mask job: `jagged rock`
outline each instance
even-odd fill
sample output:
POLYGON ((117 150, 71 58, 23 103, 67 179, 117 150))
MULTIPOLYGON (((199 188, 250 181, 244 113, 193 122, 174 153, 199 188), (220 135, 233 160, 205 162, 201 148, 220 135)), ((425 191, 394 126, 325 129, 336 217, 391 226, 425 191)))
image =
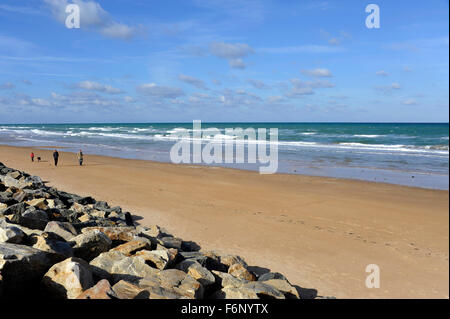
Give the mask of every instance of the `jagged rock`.
POLYGON ((158 238, 162 237, 163 234, 160 227, 156 225, 152 225, 150 226, 140 226, 136 227, 136 231, 138 232, 140 236, 145 237, 149 237, 149 239, 154 238, 158 238))
POLYGON ((79 295, 76 299, 107 299, 118 298, 107 280, 104 279, 99 281, 96 285, 86 290, 79 295))
POLYGON ((213 299, 259 299, 259 298, 255 291, 233 287, 226 287, 214 293, 211 297, 213 299))
POLYGON ((148 299, 149 295, 149 293, 145 290, 136 285, 124 280, 121 280, 115 284, 112 288, 112 289, 116 296, 120 299, 148 299))
POLYGON ((284 280, 288 281, 287 280, 285 276, 277 272, 267 272, 269 273, 262 274, 258 279, 258 281, 265 281, 273 279, 279 279, 284 280))
POLYGON ((9 206, 9 207, 2 211, 2 215, 8 215, 21 214, 26 211, 26 210, 28 206, 26 203, 19 203, 9 206))
POLYGON ((5 175, 14 179, 19 179, 20 176, 21 178, 21 172, 17 171, 13 171, 8 173, 5 175))
POLYGON ((139 286, 146 289, 149 287, 159 287, 167 289, 172 291, 177 294, 181 297, 192 299, 199 299, 203 298, 204 290, 203 286, 196 280, 189 275, 184 272, 180 270, 174 269, 168 269, 158 272, 156 272, 153 276, 149 276, 139 280, 139 286))
POLYGON ((35 235, 31 236, 30 240, 34 245, 31 247, 47 252, 49 257, 52 261, 52 263, 56 263, 66 259, 73 256, 73 250, 71 246, 67 242, 58 240, 48 233, 44 233, 41 235, 35 235))
POLYGON ((42 285, 47 293, 56 298, 61 298, 74 299, 80 295, 85 290, 93 286, 93 281, 92 272, 88 264, 83 259, 72 257, 52 266, 45 275, 42 281, 42 285))
POLYGON ((0 220, 0 242, 12 243, 16 244, 20 244, 26 235, 22 230, 14 225, 10 224, 3 220, 0 220))
POLYGON ((284 295, 273 287, 264 284, 260 282, 251 282, 238 287, 227 287, 215 292, 212 296, 213 299, 285 299, 284 295))
POLYGON ((87 261, 90 261, 95 258, 100 254, 109 250, 111 246, 112 242, 106 235, 98 230, 94 230, 74 237, 71 241, 75 242, 74 251, 74 255, 87 261))
POLYGON ((124 257, 113 265, 111 272, 112 276, 112 281, 117 282, 123 279, 135 280, 151 276, 158 272, 158 270, 149 266, 145 263, 145 260, 139 257, 124 257))
POLYGON ((46 210, 48 208, 47 203, 45 198, 36 198, 26 202, 28 205, 42 210, 46 210))
POLYGON ((11 217, 11 222, 18 224, 31 229, 37 229, 41 230, 45 229, 45 227, 48 221, 48 217, 45 211, 35 209, 34 207, 30 207, 22 213, 16 212, 12 218, 11 217))
POLYGON ((130 256, 141 250, 147 249, 151 249, 151 243, 148 239, 142 238, 138 238, 120 245, 110 250, 113 251, 118 251, 122 253, 127 256, 130 256))
POLYGON ((118 282, 122 279, 126 279, 130 280, 142 278, 153 275, 158 270, 147 265, 144 259, 138 256, 128 257, 118 251, 110 251, 101 254, 90 262, 93 270, 94 274, 100 278, 111 280, 114 282, 118 282))
POLYGON ((49 233, 53 233, 64 239, 65 241, 69 241, 73 239, 77 235, 77 231, 75 229, 71 224, 67 222, 51 221, 52 222, 48 222, 44 230, 44 231, 49 233))
POLYGON ((244 259, 237 255, 223 255, 225 256, 220 256, 220 262, 228 267, 229 267, 234 264, 241 264, 245 266, 243 267, 247 267, 247 264, 244 259))
POLYGON ((185 260, 180 263, 176 265, 176 269, 179 269, 185 272, 191 276, 203 285, 203 287, 206 287, 215 283, 215 278, 211 272, 207 269, 201 266, 198 262, 191 260, 185 260))
POLYGON ((233 276, 227 273, 214 270, 212 270, 213 275, 216 277, 216 281, 224 288, 232 287, 237 288, 242 286, 247 283, 248 283, 248 281, 244 279, 240 279, 233 276))
POLYGON ((163 237, 159 239, 158 238, 158 243, 163 246, 167 248, 174 248, 180 250, 181 250, 182 240, 178 238, 174 237, 163 237))
POLYGON ((12 197, 15 201, 19 202, 23 202, 29 195, 29 194, 22 190, 19 190, 19 191, 15 193, 12 197))
POLYGON ((117 251, 112 251, 108 252, 102 253, 100 255, 93 259, 90 263, 93 272, 97 277, 105 279, 110 279, 113 272, 112 271, 114 264, 122 260, 125 256, 121 253, 117 251))
POLYGON ((135 239, 137 235, 137 234, 136 230, 132 227, 100 227, 96 226, 98 227, 87 227, 82 229, 81 231, 83 234, 93 230, 98 230, 105 234, 113 243, 119 242, 120 243, 127 242, 135 239))
POLYGON ((93 197, 87 196, 89 197, 84 197, 74 200, 78 203, 82 205, 94 204, 96 203, 95 199, 91 198, 93 197))
POLYGON ((2 203, 1 201, 1 197, 0 199, 0 212, 8 207, 9 206, 5 203, 2 203))
POLYGON ((210 270, 217 270, 222 272, 226 272, 228 267, 220 262, 220 258, 214 252, 210 251, 207 251, 203 252, 179 252, 179 254, 183 259, 190 260, 194 260, 204 267, 210 270))
POLYGON ((22 245, 7 243, 0 243, 0 272, 3 278, 3 286, 4 292, 13 295, 29 295, 36 290, 36 285, 51 265, 51 261, 46 252, 30 247, 22 245))
POLYGON ((287 299, 299 299, 300 297, 296 288, 291 285, 287 280, 281 279, 271 279, 263 281, 263 283, 272 287, 284 294, 287 299))
POLYGON ((172 253, 171 254, 169 250, 153 250, 155 251, 143 250, 139 251, 133 256, 137 256, 140 257, 144 259, 146 263, 152 267, 162 270, 166 269, 175 259, 176 257, 176 250, 172 249, 172 253))
POLYGON ((234 263, 236 264, 233 264, 229 267, 228 272, 231 276, 232 275, 237 278, 244 279, 250 281, 254 281, 256 280, 256 276, 247 269, 243 264, 239 263, 234 263))

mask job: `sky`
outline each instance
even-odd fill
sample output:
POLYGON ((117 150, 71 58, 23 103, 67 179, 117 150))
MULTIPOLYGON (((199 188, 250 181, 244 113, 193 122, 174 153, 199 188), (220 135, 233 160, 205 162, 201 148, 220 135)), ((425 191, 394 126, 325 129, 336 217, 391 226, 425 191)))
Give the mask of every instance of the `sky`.
POLYGON ((115 0, 99 1, 77 0, 0 0, 0 123, 58 123, 189 122, 196 119, 206 122, 449 122, 449 2, 440 0, 420 1, 391 1, 235 0, 115 0), (80 28, 68 28, 65 23, 68 15, 65 10, 68 4, 76 4, 80 9, 80 28), (379 5, 380 28, 368 28, 366 6, 371 3, 379 5))

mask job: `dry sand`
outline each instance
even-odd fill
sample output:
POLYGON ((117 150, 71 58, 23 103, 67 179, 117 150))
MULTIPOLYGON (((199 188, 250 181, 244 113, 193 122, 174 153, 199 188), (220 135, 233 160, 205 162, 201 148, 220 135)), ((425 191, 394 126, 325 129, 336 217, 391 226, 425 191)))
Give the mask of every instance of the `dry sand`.
POLYGON ((34 148, 35 155, 49 161, 31 163, 29 158, 30 148, 0 146, 0 159, 5 165, 37 175, 59 189, 104 200, 143 218, 137 221, 143 225, 157 224, 163 226, 176 236, 197 242, 203 249, 213 249, 221 252, 240 254, 251 264, 284 273, 292 283, 302 287, 316 289, 319 295, 343 298, 449 298, 449 195, 448 191, 430 190, 369 182, 285 174, 261 175, 256 172, 229 169, 183 165, 85 155, 85 167, 78 167, 75 154, 60 152, 60 165, 56 168, 51 165, 51 152, 34 148), (368 264, 377 264, 380 268, 381 288, 368 289, 365 285, 366 274, 365 269, 368 264))

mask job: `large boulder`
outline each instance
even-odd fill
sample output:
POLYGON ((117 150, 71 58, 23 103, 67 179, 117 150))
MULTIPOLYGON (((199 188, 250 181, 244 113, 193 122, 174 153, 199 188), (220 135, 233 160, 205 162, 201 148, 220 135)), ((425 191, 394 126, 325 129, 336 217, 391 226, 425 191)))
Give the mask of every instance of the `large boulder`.
POLYGON ((12 222, 23 226, 32 229, 37 229, 41 230, 45 229, 45 227, 48 221, 48 217, 45 211, 40 210, 33 207, 30 207, 22 213, 17 212, 11 219, 12 222))
POLYGON ((88 264, 82 259, 72 257, 52 266, 45 275, 41 282, 44 289, 52 298, 75 299, 85 290, 93 286, 94 282, 93 281, 92 272, 88 264))
POLYGON ((100 278, 110 280, 113 282, 117 282, 123 279, 134 280, 154 275, 158 270, 147 265, 144 259, 138 256, 128 257, 117 251, 110 251, 101 254, 90 262, 92 268, 95 275, 100 278))
POLYGON ((3 292, 9 296, 20 295, 28 296, 33 294, 35 291, 39 281, 51 265, 51 260, 46 252, 30 247, 22 245, 7 243, 0 243, 0 272, 3 278, 3 292))
POLYGON ((71 223, 66 222, 53 221, 49 222, 48 222, 44 230, 46 232, 55 234, 60 237, 66 241, 71 241, 76 235, 77 237, 77 232, 71 223))
POLYGON ((284 294, 284 296, 288 299, 300 299, 299 293, 298 293, 297 289, 290 284, 287 280, 281 279, 269 279, 271 280, 267 280, 263 281, 263 283, 272 287, 284 294))
POLYGON ((56 263, 66 259, 73 256, 73 250, 69 243, 64 241, 58 240, 60 238, 50 233, 44 233, 41 235, 34 235, 30 236, 30 240, 34 248, 47 252, 49 257, 52 261, 52 263, 56 263))
POLYGON ((19 228, 12 224, 8 223, 0 218, 0 243, 4 242, 9 243, 20 244, 26 236, 24 232, 19 228))
POLYGON ((221 287, 226 288, 230 287, 237 288, 242 286, 247 283, 248 283, 248 281, 244 279, 240 279, 233 276, 227 273, 214 270, 212 270, 213 275, 216 277, 216 281, 221 287))
POLYGON ((137 234, 137 231, 132 227, 108 227, 94 226, 92 227, 87 227, 82 229, 81 231, 83 234, 89 232, 93 230, 98 230, 105 234, 113 243, 114 244, 122 244, 122 243, 130 241, 136 238, 137 234))
POLYGON ((254 281, 256 280, 256 276, 251 272, 247 269, 245 265, 241 263, 234 263, 229 267, 228 272, 231 276, 232 275, 237 278, 246 280, 250 281, 254 281))
POLYGON ((176 256, 176 250, 173 250, 172 253, 168 250, 156 250, 152 251, 146 250, 142 250, 137 252, 134 256, 143 258, 147 264, 151 266, 152 267, 162 270, 166 269, 174 260, 176 256))
POLYGON ((86 290, 80 294, 77 298, 78 299, 107 299, 118 298, 112 289, 112 288, 107 280, 103 279, 102 279, 94 286, 86 290))
POLYGON ((251 282, 239 287, 231 287, 233 286, 226 287, 214 293, 211 297, 214 299, 285 299, 284 295, 280 292, 272 287, 259 282, 251 282))
POLYGON ((71 241, 75 242, 74 248, 74 256, 81 258, 87 261, 90 261, 95 258, 100 254, 109 250, 112 243, 110 239, 103 233, 98 230, 94 230, 74 237, 71 241))
POLYGON ((144 238, 137 238, 135 239, 120 245, 110 250, 113 251, 118 251, 122 253, 127 256, 130 256, 141 250, 147 249, 151 249, 151 243, 148 239, 144 238))
POLYGON ((203 287, 206 287, 215 283, 215 278, 213 274, 207 269, 201 266, 197 261, 189 260, 185 260, 180 263, 176 265, 176 269, 179 269, 185 272, 202 284, 203 287))

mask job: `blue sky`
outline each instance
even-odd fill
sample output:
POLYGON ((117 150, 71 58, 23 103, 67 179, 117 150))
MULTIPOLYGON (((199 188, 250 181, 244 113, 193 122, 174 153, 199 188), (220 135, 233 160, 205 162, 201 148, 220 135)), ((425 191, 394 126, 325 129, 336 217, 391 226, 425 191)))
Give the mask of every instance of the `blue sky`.
POLYGON ((282 121, 448 122, 449 103, 448 88, 449 31, 448 1, 335 1, 195 0, 191 1, 121 0, 96 1, 76 0, 1 0, 0 5, 0 123, 133 122, 187 122, 197 119, 204 121, 282 121), (65 8, 70 2, 80 6, 81 29, 67 29, 65 8), (364 9, 371 2, 380 7, 380 29, 368 29, 365 24, 367 14, 364 9))

